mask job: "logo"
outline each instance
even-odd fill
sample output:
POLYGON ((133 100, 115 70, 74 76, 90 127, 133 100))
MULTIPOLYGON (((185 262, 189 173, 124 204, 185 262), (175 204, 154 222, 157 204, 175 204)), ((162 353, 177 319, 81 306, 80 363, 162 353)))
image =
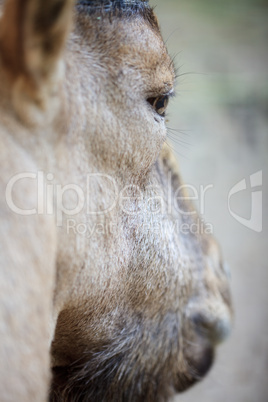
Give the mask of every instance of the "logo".
POLYGON ((250 176, 251 198, 251 214, 249 219, 243 218, 245 217, 240 216, 231 209, 230 202, 231 198, 236 194, 247 189, 246 178, 237 183, 230 191, 228 197, 228 208, 231 215, 240 223, 244 226, 256 232, 260 233, 262 230, 262 191, 260 187, 262 186, 262 171, 258 171, 250 176))

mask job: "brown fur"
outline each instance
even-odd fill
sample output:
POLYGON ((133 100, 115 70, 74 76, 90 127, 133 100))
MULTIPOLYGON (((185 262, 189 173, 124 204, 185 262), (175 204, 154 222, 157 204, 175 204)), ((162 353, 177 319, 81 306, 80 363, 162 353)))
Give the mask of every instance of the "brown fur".
MULTIPOLYGON (((73 10, 71 0, 7 0, 0 24, 0 224, 1 323, 0 370, 1 401, 44 401, 48 397, 51 365, 53 374, 50 396, 51 401, 165 401, 177 391, 182 391, 205 375, 212 363, 215 345, 229 333, 231 312, 228 280, 222 266, 218 245, 210 235, 159 229, 162 225, 183 224, 201 226, 198 216, 190 202, 185 198, 169 205, 170 200, 182 183, 173 157, 165 145, 166 133, 164 119, 153 110, 147 99, 165 94, 174 87, 174 68, 162 40, 156 17, 148 7, 91 10, 83 5, 76 8, 74 27, 68 38, 73 10), (128 207, 133 213, 126 213, 119 202, 105 214, 88 214, 87 204, 75 215, 62 214, 62 222, 58 222, 58 210, 51 215, 44 213, 31 216, 21 216, 11 211, 5 200, 6 185, 16 173, 39 171, 53 174, 53 183, 59 185, 75 184, 88 193, 91 209, 99 212, 111 201, 114 192, 106 178, 91 181, 87 190, 87 174, 105 174, 114 179, 120 192, 128 185, 128 207), (68 230, 69 220, 99 228, 91 237, 80 235, 74 229, 68 230), (156 214, 147 206, 161 196, 162 210, 156 214), (194 213, 189 215, 179 213, 176 207, 194 213), (110 226, 115 229, 107 231, 102 228, 110 226)), ((13 196, 16 204, 28 210, 36 204, 36 180, 23 180, 14 187, 13 196)), ((70 210, 77 202, 72 192, 66 192, 63 205, 70 210)), ((56 200, 52 198, 47 202, 51 206, 56 200)))

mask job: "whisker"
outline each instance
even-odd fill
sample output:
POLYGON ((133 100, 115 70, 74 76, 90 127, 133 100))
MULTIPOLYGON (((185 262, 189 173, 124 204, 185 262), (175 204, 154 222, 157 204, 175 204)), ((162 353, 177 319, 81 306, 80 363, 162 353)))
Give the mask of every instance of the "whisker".
POLYGON ((183 139, 181 139, 178 135, 178 133, 174 132, 168 130, 167 133, 170 137, 179 142, 189 146, 190 147, 192 147, 193 144, 190 142, 185 140, 183 136, 183 139))
POLYGON ((184 148, 189 151, 190 151, 191 148, 181 141, 180 140, 169 135, 166 136, 171 140, 171 142, 175 143, 175 144, 180 146, 184 148))
POLYGON ((165 143, 172 151, 173 152, 177 154, 183 158, 187 160, 189 160, 189 159, 186 155, 182 154, 179 150, 178 152, 178 149, 171 146, 171 144, 167 141, 165 141, 165 143))
POLYGON ((176 75, 176 79, 182 77, 182 76, 195 75, 203 75, 205 76, 209 74, 205 73, 197 72, 192 71, 194 72, 189 71, 191 72, 187 72, 176 75))
POLYGON ((165 39, 164 43, 167 47, 168 40, 169 41, 174 34, 180 30, 182 29, 179 27, 178 27, 172 31, 168 36, 166 40, 165 39))

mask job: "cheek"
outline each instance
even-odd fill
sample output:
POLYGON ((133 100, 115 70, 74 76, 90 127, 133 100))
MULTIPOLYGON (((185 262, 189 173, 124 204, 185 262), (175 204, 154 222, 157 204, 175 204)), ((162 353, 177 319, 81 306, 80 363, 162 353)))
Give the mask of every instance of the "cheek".
POLYGON ((140 110, 133 113, 131 119, 123 120, 122 125, 123 130, 122 134, 124 138, 123 143, 127 144, 129 155, 132 155, 132 162, 135 169, 141 168, 146 171, 155 163, 165 140, 166 140, 166 131, 165 120, 159 116, 159 117, 154 113, 148 105, 148 110, 145 106, 140 110))
POLYGON ((152 111, 148 111, 143 104, 143 110, 139 109, 135 110, 133 109, 125 111, 124 105, 118 105, 115 110, 109 110, 105 108, 105 114, 100 109, 93 124, 88 120, 88 126, 87 141, 92 153, 101 161, 105 162, 105 168, 109 167, 126 171, 131 174, 138 176, 143 173, 146 173, 155 162, 166 138, 166 130, 164 118, 156 117, 152 111))
POLYGON ((164 124, 159 123, 154 121, 154 118, 152 122, 144 121, 139 125, 138 130, 133 127, 132 126, 132 130, 128 130, 126 133, 129 143, 129 154, 132 155, 133 171, 139 172, 139 170, 147 172, 154 163, 155 163, 160 152, 166 137, 166 132, 164 124))

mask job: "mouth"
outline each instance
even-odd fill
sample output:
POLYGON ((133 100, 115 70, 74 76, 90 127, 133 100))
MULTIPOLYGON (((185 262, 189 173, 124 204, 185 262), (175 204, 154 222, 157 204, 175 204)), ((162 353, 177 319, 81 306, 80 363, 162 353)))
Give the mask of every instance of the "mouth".
POLYGON ((187 359, 187 372, 178 374, 178 377, 175 389, 180 393, 185 391, 192 386, 203 379, 209 371, 213 364, 214 360, 214 349, 209 347, 203 351, 201 358, 194 355, 189 359, 187 359))
POLYGON ((114 353, 114 349, 110 349, 109 357, 107 360, 107 351, 104 353, 95 353, 95 355, 90 357, 89 353, 84 354, 85 357, 77 360, 64 366, 55 366, 52 370, 53 378, 51 386, 50 402, 56 402, 66 400, 71 400, 75 401, 79 397, 81 402, 91 400, 104 400, 108 394, 111 401, 132 400, 136 394, 137 400, 143 402, 153 400, 158 401, 163 400, 167 400, 167 396, 174 391, 178 393, 183 392, 204 378, 212 366, 214 359, 214 349, 211 344, 201 338, 197 337, 190 343, 185 341, 183 349, 184 363, 182 365, 175 356, 161 367, 161 361, 159 372, 152 373, 150 382, 144 372, 144 361, 140 360, 141 366, 136 366, 136 371, 127 371, 129 355, 114 353), (150 399, 152 394, 155 395, 154 399, 150 399), (155 381, 152 380, 155 375, 155 381))
MULTIPOLYGON (((105 386, 109 385, 106 380, 109 377, 104 374, 105 382, 102 377, 95 381, 93 373, 90 374, 86 365, 78 370, 71 366, 67 367, 53 367, 53 379, 50 397, 50 402, 55 402, 61 400, 77 400, 77 395, 85 395, 78 400, 84 401, 91 400, 90 397, 94 398, 99 393, 99 401, 106 395, 105 386)), ((185 391, 203 378, 207 373, 211 367, 214 359, 214 350, 211 348, 207 348, 202 351, 202 356, 197 353, 190 358, 192 359, 186 358, 185 372, 180 372, 175 380, 174 389, 178 394, 185 391)), ((145 391, 143 394, 143 399, 137 399, 137 401, 147 401, 151 400, 145 391)), ((158 398, 160 398, 161 391, 165 396, 165 389, 160 387, 156 394, 158 398)), ((121 389, 116 389, 115 395, 120 395, 121 389)), ((124 392, 128 394, 131 390, 126 389, 124 392)), ((115 401, 116 399, 111 397, 110 401, 115 401)), ((111 384, 113 382, 111 378, 111 384)), ((158 401, 162 399, 156 399, 158 401)), ((121 400, 120 398, 116 400, 121 400)))

